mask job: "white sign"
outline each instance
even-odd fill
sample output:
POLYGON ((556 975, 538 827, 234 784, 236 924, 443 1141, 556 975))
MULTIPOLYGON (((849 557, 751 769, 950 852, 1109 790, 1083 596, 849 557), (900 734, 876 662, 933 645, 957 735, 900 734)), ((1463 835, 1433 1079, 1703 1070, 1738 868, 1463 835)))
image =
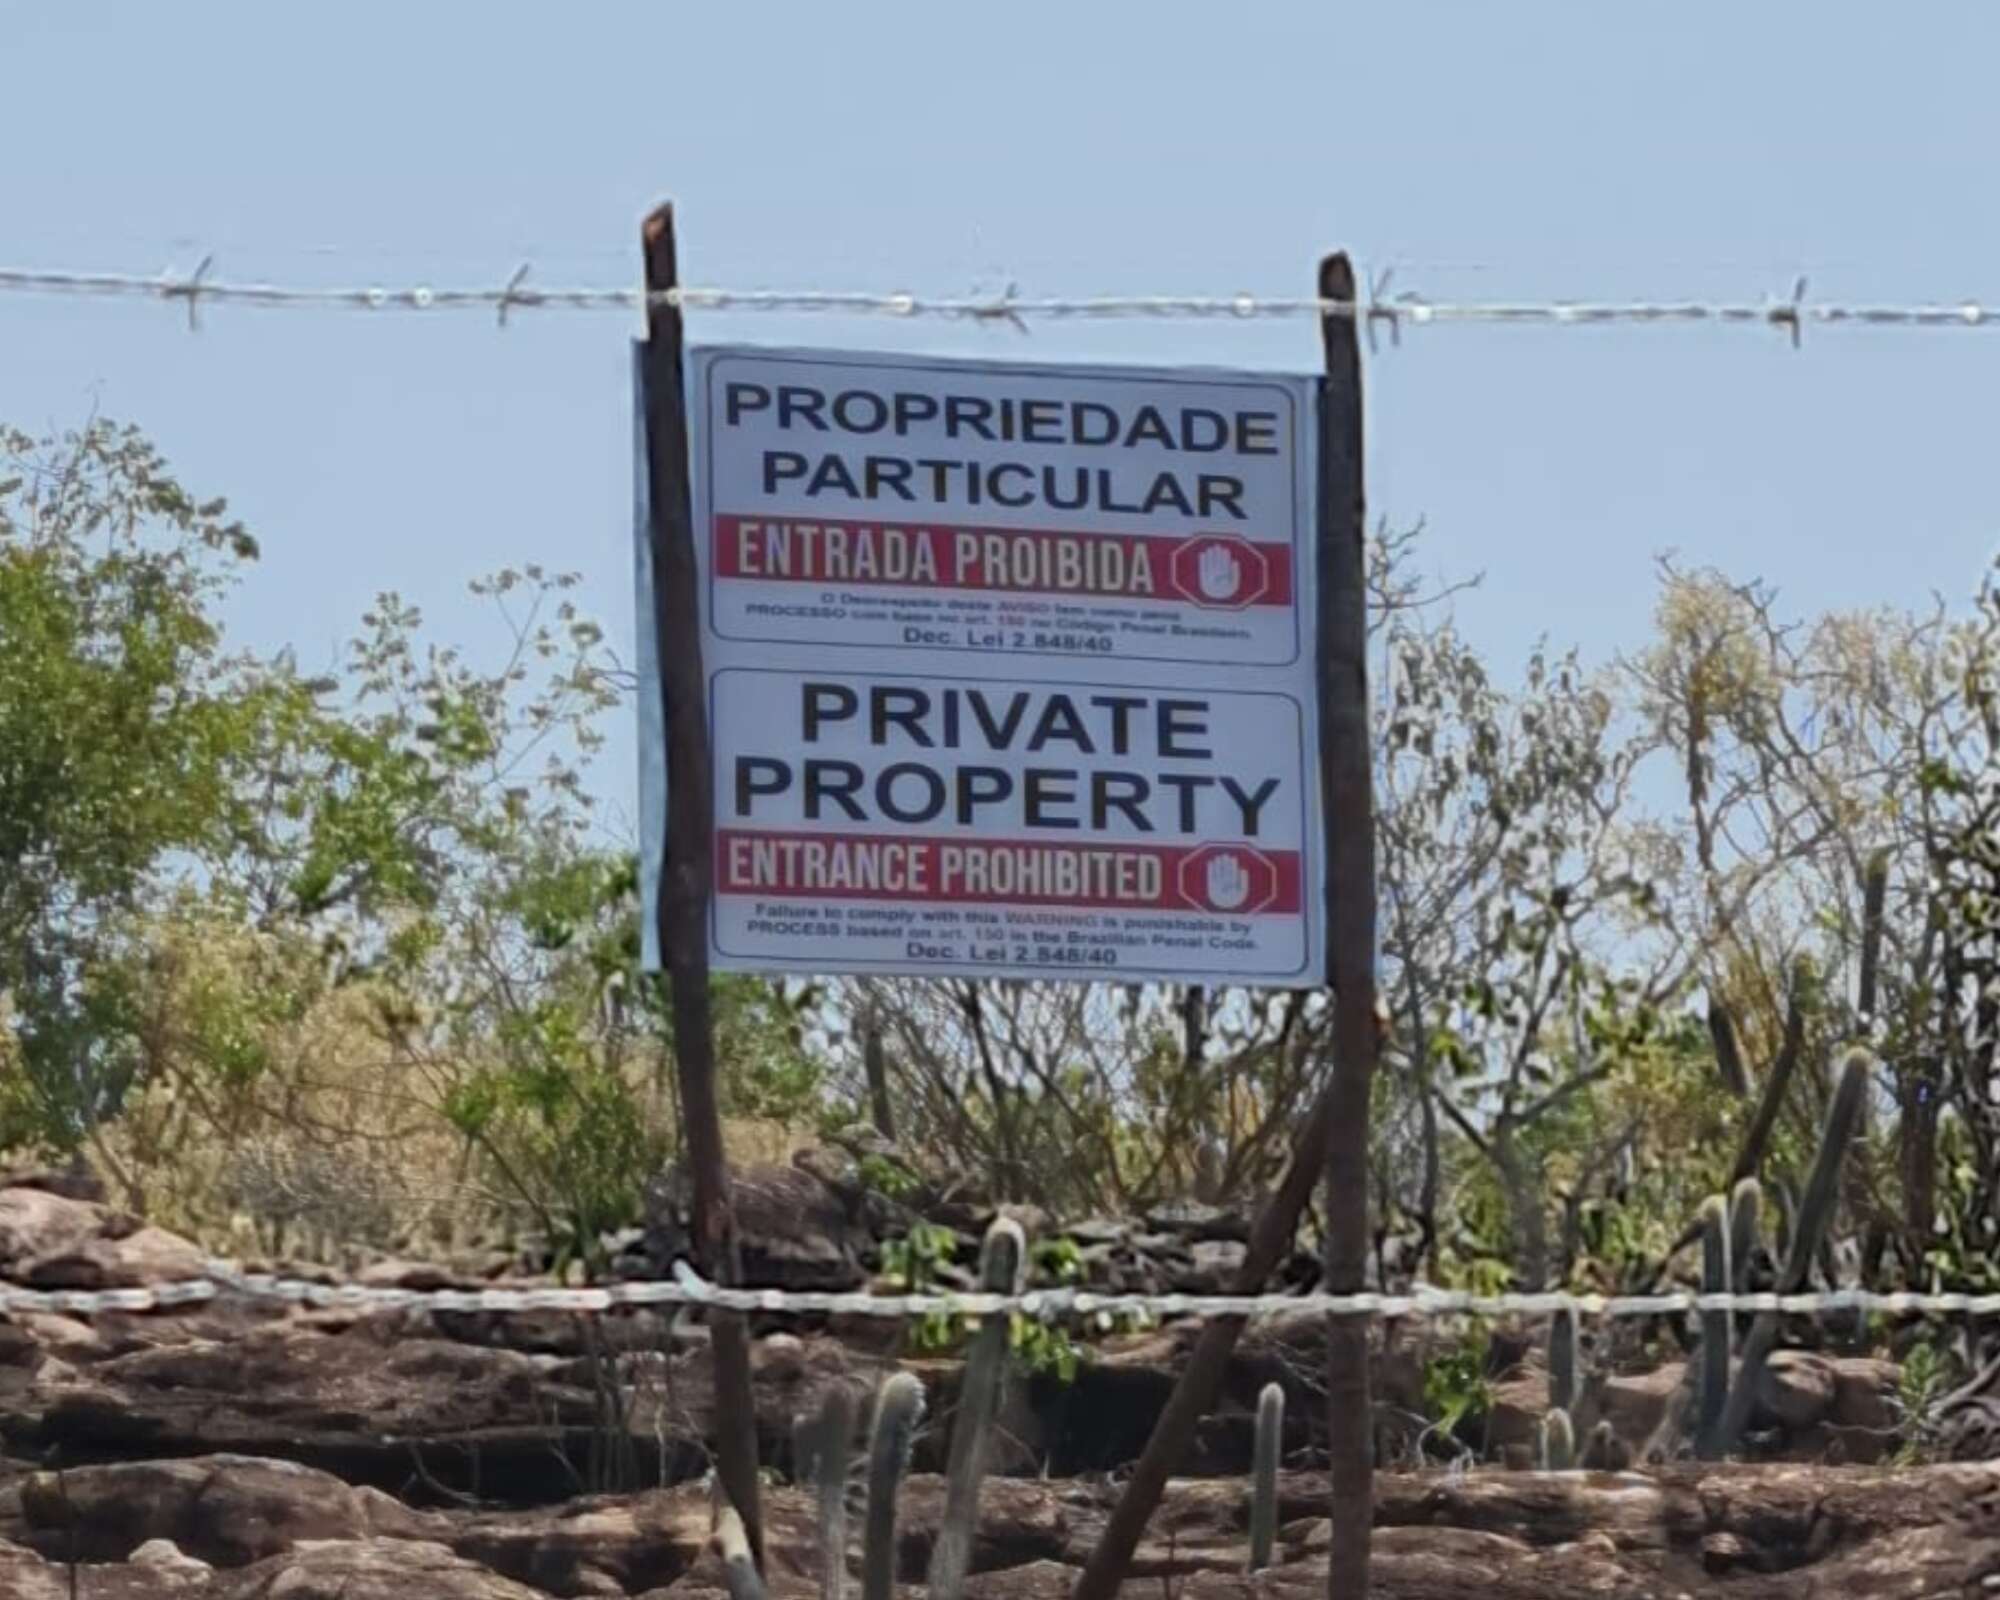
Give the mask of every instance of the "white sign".
POLYGON ((863 650, 902 647, 992 655, 1071 655, 1104 660, 1284 667, 1305 654, 1298 577, 1311 524, 1303 440, 1311 419, 1307 392, 1296 381, 858 358, 727 349, 697 356, 696 525, 707 541, 710 628, 722 640, 863 650))
POLYGON ((1286 695, 1124 685, 824 673, 748 668, 723 670, 713 678, 712 710, 718 778, 715 949, 719 958, 754 966, 806 946, 862 970, 951 969, 1096 975, 1156 971, 1250 978, 1302 973, 1309 954, 1304 855, 1307 780, 1302 706, 1286 695))
POLYGON ((714 759, 716 850, 711 959, 717 969, 885 972, 1317 984, 1324 965, 1312 630, 1313 384, 1295 378, 721 348, 693 351, 689 379, 693 511, 714 759))

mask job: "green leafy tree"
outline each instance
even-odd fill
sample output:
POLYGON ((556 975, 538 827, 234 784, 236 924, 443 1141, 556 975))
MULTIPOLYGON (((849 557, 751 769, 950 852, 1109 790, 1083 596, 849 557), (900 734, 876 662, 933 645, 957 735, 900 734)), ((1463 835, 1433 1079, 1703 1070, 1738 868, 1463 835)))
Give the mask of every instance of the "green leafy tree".
POLYGON ((84 976, 115 915, 137 903, 175 858, 202 855, 218 844, 254 714, 240 694, 240 669, 224 653, 213 604, 257 547, 219 500, 198 500, 179 485, 154 447, 134 430, 96 421, 75 434, 37 441, 13 430, 0 431, 0 990, 12 1015, 14 1068, 0 1089, 0 1143, 72 1144, 117 1107, 134 1065, 107 995, 92 992, 84 976))
MULTIPOLYGON (((322 676, 225 650, 217 606, 255 545, 219 503, 193 500, 138 433, 97 424, 61 441, 0 436, 0 1020, 0 1146, 89 1144, 128 1202, 204 1234, 230 1235, 248 1213, 261 1248, 391 1249, 414 1237, 452 1244, 526 1225, 561 1256, 591 1261, 606 1231, 637 1220, 643 1184, 673 1149, 671 1032, 657 984, 639 973, 637 868, 631 849, 600 822, 584 772, 630 683, 572 597, 577 579, 531 567, 473 584, 501 625, 484 650, 432 640, 416 608, 381 594, 344 660, 322 676)), ((808 1125, 818 1117, 819 1082, 799 999, 750 978, 717 981, 717 1023, 730 1113, 808 1125)))

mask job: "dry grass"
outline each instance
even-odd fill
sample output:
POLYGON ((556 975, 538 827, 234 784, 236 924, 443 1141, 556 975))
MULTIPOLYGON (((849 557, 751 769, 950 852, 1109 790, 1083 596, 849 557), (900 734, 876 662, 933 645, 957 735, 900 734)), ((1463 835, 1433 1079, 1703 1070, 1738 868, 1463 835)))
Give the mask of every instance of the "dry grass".
POLYGON ((816 1142, 811 1133, 775 1120, 754 1118, 725 1118, 723 1131, 725 1148, 731 1163, 788 1165, 797 1151, 814 1146, 816 1142))
POLYGON ((468 1150, 387 1043, 375 998, 365 986, 331 987, 320 976, 313 953, 251 931, 190 917, 172 922, 155 936, 147 970, 144 1085, 95 1137, 93 1150, 124 1204, 153 1221, 227 1253, 281 1255, 343 1263, 391 1254, 460 1255, 490 1237, 493 1200, 478 1190, 468 1150))
MULTIPOLYGON (((364 982, 332 983, 319 951, 307 941, 260 932, 201 907, 182 907, 139 929, 144 966, 134 975, 141 1053, 138 1082, 115 1119, 93 1132, 89 1152, 120 1205, 219 1254, 317 1262, 346 1268, 384 1257, 415 1257, 471 1267, 537 1233, 517 1194, 499 1189, 495 1171, 441 1113, 445 1094, 478 1064, 413 1044, 408 1009, 364 982)), ((725 1126, 725 1145, 733 1162, 787 1164, 811 1136, 772 1118, 733 1118, 725 1126)), ((0 1073, 14 1047, 0 995, 0 1073)))

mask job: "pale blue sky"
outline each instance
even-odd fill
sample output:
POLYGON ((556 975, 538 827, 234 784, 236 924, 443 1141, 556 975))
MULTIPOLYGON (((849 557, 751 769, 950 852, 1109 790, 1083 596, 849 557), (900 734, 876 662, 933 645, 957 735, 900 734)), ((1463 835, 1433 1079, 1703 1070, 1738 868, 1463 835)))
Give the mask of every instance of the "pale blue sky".
MULTIPOLYGON (((1308 293, 1318 253, 1335 245, 1432 297, 1763 297, 1804 270, 1825 299, 2000 299, 2000 215, 1990 171, 2000 140, 2000 11, 1985 6, 1381 4, 752 5, 30 4, 0 0, 0 263, 156 272, 216 253, 218 277, 330 283, 499 283, 525 258, 539 283, 632 281, 640 215, 661 196, 680 202, 684 274, 694 282, 961 292, 1016 279, 1027 293, 1308 293)), ((1416 329, 1369 364, 1370 502, 1396 523, 1428 519, 1427 563, 1488 584, 1459 605, 1467 631, 1510 660, 1541 630, 1602 657, 1644 635, 1659 551, 1775 580, 1800 609, 1967 595, 1994 544, 2000 332, 1810 331, 1801 353, 1768 330, 1416 329)), ((152 431, 196 490, 229 495, 266 551, 232 612, 241 640, 324 663, 379 587, 401 589, 448 632, 473 633, 464 579, 505 562, 574 567, 621 647, 632 639, 627 320, 617 314, 387 316, 210 309, 200 335, 159 304, 0 298, 0 418, 70 426, 95 407, 152 431)), ((1310 325, 1038 324, 1031 338, 966 326, 813 318, 708 318, 695 336, 1018 356, 1311 368, 1318 350, 1310 325)), ((621 722, 600 785, 630 812, 633 738, 621 722)))

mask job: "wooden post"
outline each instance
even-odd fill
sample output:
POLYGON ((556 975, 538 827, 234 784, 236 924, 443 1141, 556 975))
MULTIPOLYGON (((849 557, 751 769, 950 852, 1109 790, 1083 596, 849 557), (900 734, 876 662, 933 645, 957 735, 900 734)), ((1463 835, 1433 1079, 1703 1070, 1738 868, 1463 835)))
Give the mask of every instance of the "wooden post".
MULTIPOLYGON (((1366 1242, 1368 1099, 1376 1051, 1374 975, 1374 858, 1366 659, 1365 512, 1361 483, 1359 361, 1355 324, 1349 318, 1327 318, 1325 335, 1329 365, 1322 412, 1318 554, 1322 778, 1328 847, 1330 969, 1337 995, 1333 1057, 1278 1188, 1255 1217, 1243 1261, 1229 1287, 1233 1295, 1257 1294, 1290 1248, 1300 1217, 1323 1178, 1329 1181, 1328 1269, 1335 1287, 1359 1287, 1366 1242), (1331 711, 1332 700, 1349 696, 1341 714, 1331 711), (1345 365, 1333 360, 1344 337, 1345 365)), ((1171 1473, 1184 1456, 1202 1415, 1212 1408, 1244 1324, 1240 1318, 1216 1318, 1206 1325, 1072 1592, 1072 1600, 1114 1600, 1171 1473)), ((1331 1570, 1338 1600, 1365 1595, 1372 1502, 1372 1427, 1368 1409, 1367 1320, 1348 1317, 1329 1332, 1335 1519, 1331 1570), (1352 1416, 1337 1415, 1343 1401, 1357 1408, 1352 1416)), ((1334 256, 1322 266, 1321 296, 1352 300, 1354 277, 1345 256, 1334 256)))
MULTIPOLYGON (((1370 701, 1367 686, 1366 516, 1363 471, 1363 415, 1358 329, 1354 315, 1322 317, 1326 372, 1320 407, 1318 579, 1319 713, 1327 851, 1329 968, 1335 999, 1332 1133, 1325 1151, 1324 1279, 1331 1293, 1357 1293, 1363 1286, 1368 1234, 1368 1150, 1371 1088, 1379 1045, 1376 987, 1376 878, 1370 701)), ((1335 1600, 1367 1594, 1372 1515, 1373 1435, 1367 1317, 1331 1318, 1327 1346, 1330 1505, 1329 1594, 1335 1600)), ((1321 262, 1317 290, 1322 300, 1354 303, 1357 285, 1347 256, 1334 253, 1321 262)))
MULTIPOLYGON (((689 478, 689 441, 683 366, 684 330, 679 309, 653 298, 648 304, 648 335, 641 363, 646 429, 654 626, 660 674, 668 771, 667 832, 657 911, 657 942, 670 978, 675 1057, 685 1146, 693 1177, 692 1235, 699 1269, 714 1282, 732 1286, 741 1279, 740 1254, 729 1188, 716 1086, 709 989, 707 922, 713 875, 713 790, 689 478)), ((721 1486, 742 1519, 750 1548, 760 1568, 764 1556, 747 1320, 739 1313, 712 1311, 709 1324, 714 1367, 717 1467, 721 1486)), ((645 220, 641 231, 647 291, 655 297, 677 286, 677 254, 671 205, 662 205, 645 220)))

